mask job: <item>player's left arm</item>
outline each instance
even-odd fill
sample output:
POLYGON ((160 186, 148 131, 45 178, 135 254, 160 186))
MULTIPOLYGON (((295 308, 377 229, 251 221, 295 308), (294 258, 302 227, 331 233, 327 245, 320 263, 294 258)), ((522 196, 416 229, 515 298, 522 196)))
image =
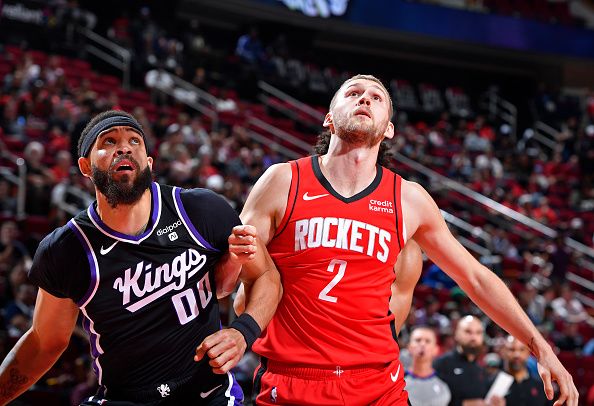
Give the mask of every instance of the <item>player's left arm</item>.
POLYGON ((553 406, 566 405, 577 406, 578 393, 571 376, 561 364, 551 348, 529 319, 505 284, 490 270, 478 262, 454 237, 449 230, 435 202, 419 184, 404 181, 402 186, 403 206, 403 216, 410 234, 433 261, 459 284, 472 300, 492 319, 509 333, 527 345, 539 362, 539 372, 544 384, 545 392, 548 398, 552 399, 554 392, 550 380, 556 380, 560 388, 560 396, 553 406))
POLYGON ((282 291, 279 274, 262 241, 258 238, 256 242, 257 248, 253 259, 243 264, 239 277, 245 288, 249 293, 245 307, 245 311, 226 329, 221 330, 209 336, 197 347, 194 359, 199 362, 206 353, 210 359, 209 363, 213 368, 213 373, 224 374, 237 364, 245 352, 260 335, 262 330, 268 325, 282 296, 282 291))
POLYGON ((391 311, 395 317, 395 327, 398 334, 407 318, 411 307, 414 289, 421 275, 423 263, 422 254, 420 247, 414 240, 409 239, 400 253, 394 267, 395 275, 395 279, 392 285, 392 294, 389 306, 391 311))

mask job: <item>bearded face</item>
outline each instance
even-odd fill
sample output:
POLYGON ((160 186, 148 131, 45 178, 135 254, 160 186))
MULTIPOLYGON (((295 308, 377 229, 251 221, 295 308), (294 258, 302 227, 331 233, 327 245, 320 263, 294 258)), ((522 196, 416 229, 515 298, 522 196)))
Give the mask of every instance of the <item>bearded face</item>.
POLYGON ((374 120, 371 116, 371 112, 365 107, 357 107, 350 112, 338 112, 334 114, 334 119, 336 134, 346 142, 354 144, 361 144, 370 147, 375 145, 382 141, 387 124, 385 121, 374 120))
POLYGON ((382 85, 367 79, 348 81, 337 93, 331 104, 331 112, 323 124, 328 127, 333 126, 335 135, 350 144, 370 147, 378 145, 385 137, 391 138, 393 134, 393 128, 390 122, 391 106, 389 96, 382 85))
POLYGON ((121 156, 114 160, 114 161, 107 170, 102 170, 93 164, 92 169, 92 180, 99 191, 106 197, 108 204, 114 208, 121 204, 130 205, 138 201, 146 190, 150 187, 152 180, 151 168, 147 165, 142 171, 138 162, 133 158, 129 156, 121 156))

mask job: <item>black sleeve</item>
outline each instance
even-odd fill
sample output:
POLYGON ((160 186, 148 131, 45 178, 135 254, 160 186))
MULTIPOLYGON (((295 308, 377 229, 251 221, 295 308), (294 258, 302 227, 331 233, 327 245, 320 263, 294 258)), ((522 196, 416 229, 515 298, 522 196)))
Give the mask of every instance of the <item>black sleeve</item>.
POLYGON ((445 357, 448 354, 445 354, 433 360, 433 367, 435 370, 439 378, 443 380, 447 375, 446 369, 447 367, 446 365, 447 361, 445 357))
POLYGON ((186 212, 190 220, 203 238, 211 245, 222 252, 227 251, 228 247, 228 238, 234 226, 242 224, 237 212, 233 209, 223 197, 207 189, 195 188, 197 189, 182 190, 180 196, 186 212))
POLYGON ((89 263, 82 245, 74 233, 67 225, 53 231, 42 240, 35 254, 32 265, 28 273, 29 280, 38 287, 59 298, 70 298, 76 303, 85 295, 90 283, 90 270, 89 263))

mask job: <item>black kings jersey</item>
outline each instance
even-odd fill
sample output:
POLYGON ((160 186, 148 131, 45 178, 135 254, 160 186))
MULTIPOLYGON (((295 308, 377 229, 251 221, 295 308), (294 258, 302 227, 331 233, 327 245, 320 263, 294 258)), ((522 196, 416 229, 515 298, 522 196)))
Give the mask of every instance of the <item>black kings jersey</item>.
POLYGON ((45 238, 38 248, 29 278, 42 289, 57 297, 70 298, 78 304, 84 317, 83 325, 89 335, 94 369, 107 394, 125 392, 134 388, 156 388, 164 382, 184 381, 197 374, 213 374, 205 358, 198 364, 193 359, 196 347, 205 337, 221 329, 214 276, 215 265, 228 247, 227 239, 234 226, 240 224, 238 215, 223 198, 205 189, 187 190, 153 183, 151 187, 152 201, 151 218, 145 232, 137 236, 125 235, 111 229, 101 221, 94 204, 45 238))

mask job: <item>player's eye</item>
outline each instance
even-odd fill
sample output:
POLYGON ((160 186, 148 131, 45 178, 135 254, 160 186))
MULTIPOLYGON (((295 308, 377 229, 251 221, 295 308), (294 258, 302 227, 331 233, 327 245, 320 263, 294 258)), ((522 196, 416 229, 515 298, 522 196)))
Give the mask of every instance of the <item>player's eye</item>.
POLYGON ((356 91, 351 91, 349 94, 349 96, 358 96, 359 93, 356 91))

